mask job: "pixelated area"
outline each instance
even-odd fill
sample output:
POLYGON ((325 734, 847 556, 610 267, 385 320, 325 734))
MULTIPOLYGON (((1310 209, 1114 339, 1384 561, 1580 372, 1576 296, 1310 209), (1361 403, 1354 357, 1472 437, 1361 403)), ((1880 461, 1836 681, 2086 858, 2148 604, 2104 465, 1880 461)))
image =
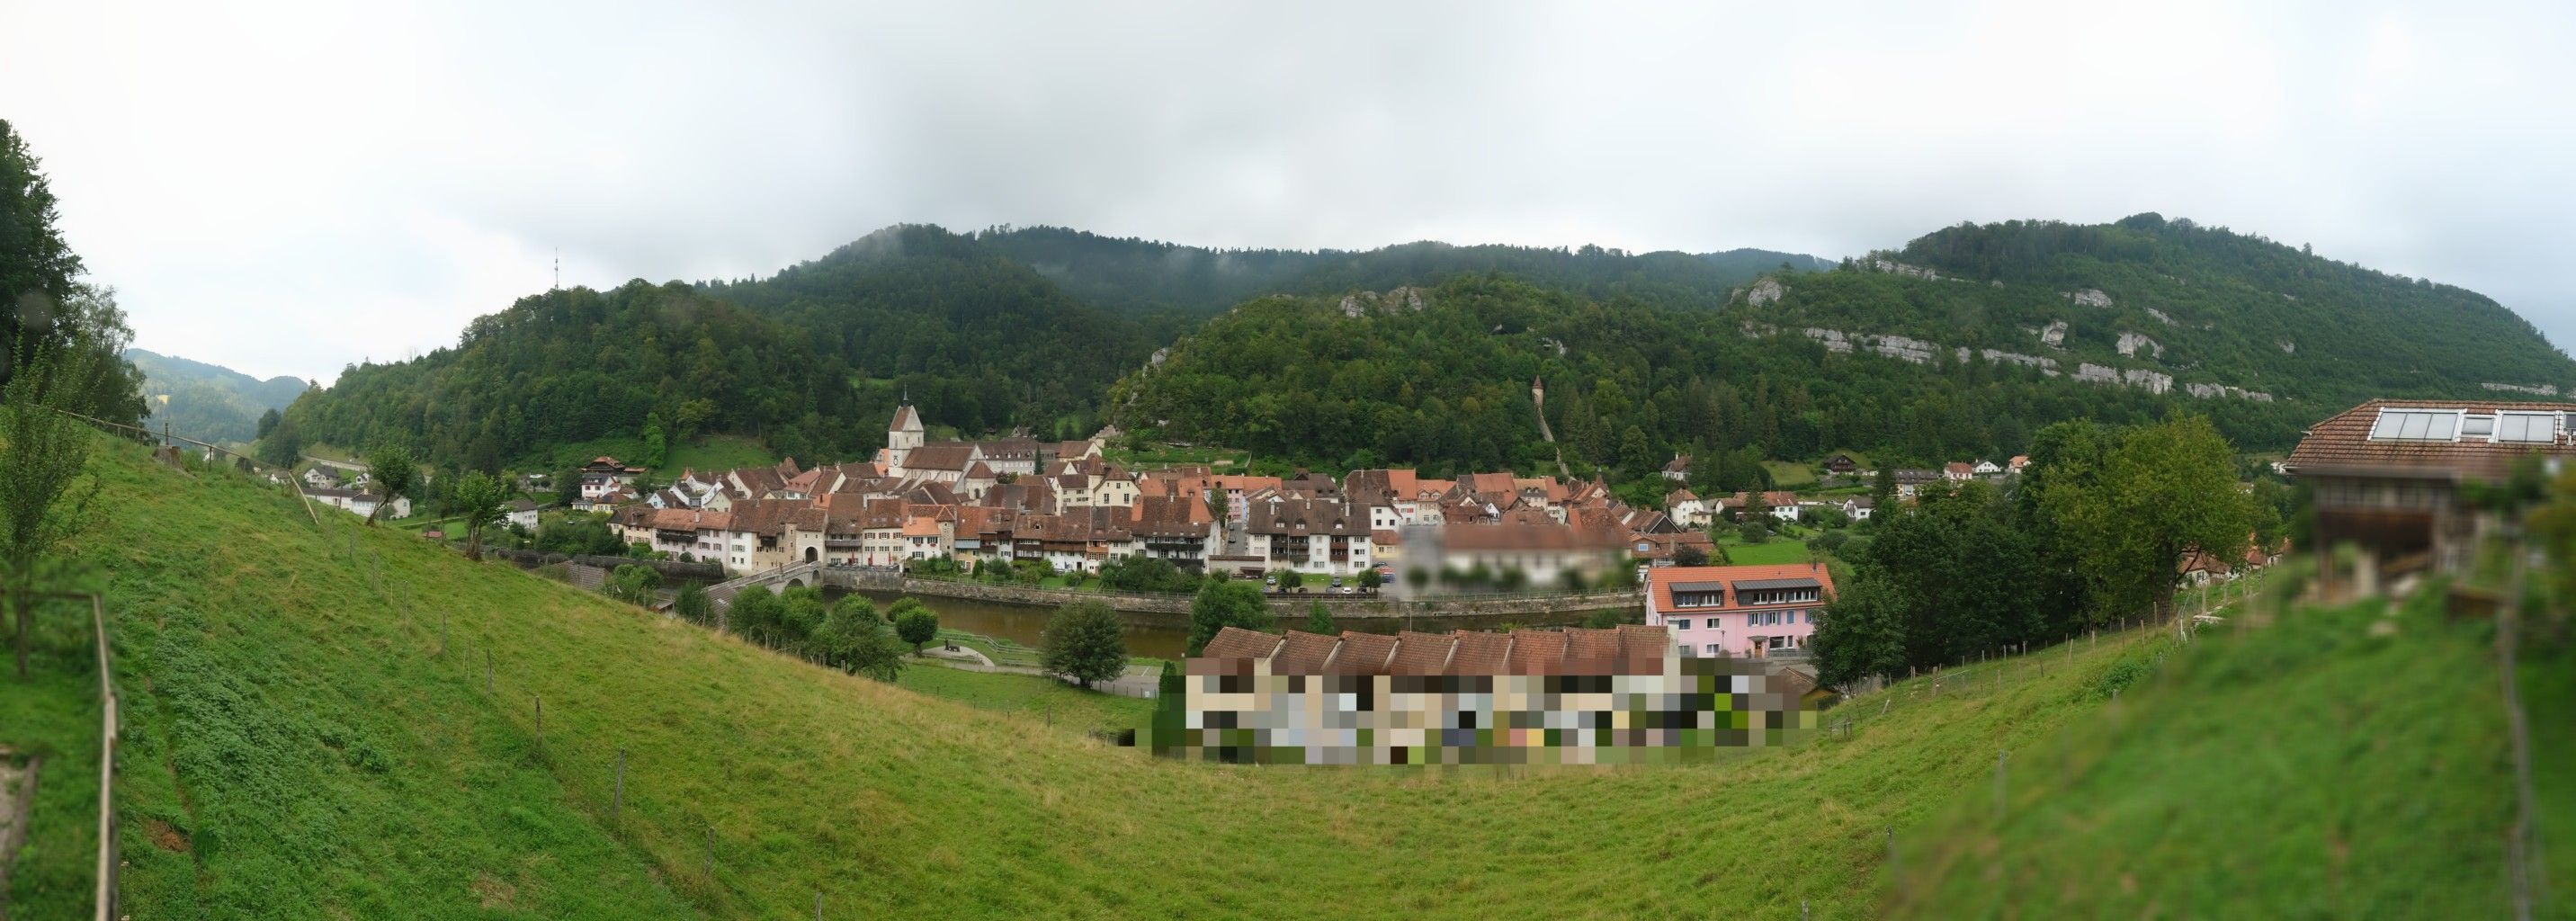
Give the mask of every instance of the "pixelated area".
POLYGON ((1377 765, 1590 765, 1706 762, 1723 750, 1785 744, 1816 725, 1813 682, 1804 675, 1764 660, 1683 656, 1663 627, 1628 625, 1614 629, 1480 633, 1328 636, 1294 631, 1280 636, 1227 628, 1180 674, 1167 676, 1149 744, 1163 756, 1239 763, 1377 765))

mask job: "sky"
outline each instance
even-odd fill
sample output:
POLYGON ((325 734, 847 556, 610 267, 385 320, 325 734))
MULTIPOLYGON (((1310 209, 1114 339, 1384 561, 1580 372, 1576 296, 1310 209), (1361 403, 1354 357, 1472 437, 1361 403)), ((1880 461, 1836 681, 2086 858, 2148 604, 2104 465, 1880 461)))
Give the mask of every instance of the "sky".
POLYGON ((0 110, 45 161, 68 241, 127 311, 141 347, 269 375, 330 379, 351 362, 397 360, 453 343, 467 322, 562 280, 566 286, 765 275, 894 223, 1055 225, 1208 246, 1358 249, 1414 240, 1708 251, 1748 246, 1837 257, 1892 247, 1944 225, 2026 218, 2100 222, 2147 210, 2314 247, 2319 255, 2480 290, 2529 318, 2564 349, 2576 336, 2576 78, 2576 4, 2178 3, 1353 4, 487 3, 153 4, 0 0, 0 110))

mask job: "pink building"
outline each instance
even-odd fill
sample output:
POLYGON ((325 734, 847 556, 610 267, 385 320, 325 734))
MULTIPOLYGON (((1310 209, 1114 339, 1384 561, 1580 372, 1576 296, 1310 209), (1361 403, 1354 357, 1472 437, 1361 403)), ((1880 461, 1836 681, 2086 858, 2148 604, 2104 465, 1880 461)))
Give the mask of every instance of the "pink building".
POLYGON ((1834 593, 1830 572, 1817 563, 1781 565, 1680 567, 1655 568, 1649 572, 1645 624, 1668 628, 1685 656, 1757 656, 1805 648, 1834 593))

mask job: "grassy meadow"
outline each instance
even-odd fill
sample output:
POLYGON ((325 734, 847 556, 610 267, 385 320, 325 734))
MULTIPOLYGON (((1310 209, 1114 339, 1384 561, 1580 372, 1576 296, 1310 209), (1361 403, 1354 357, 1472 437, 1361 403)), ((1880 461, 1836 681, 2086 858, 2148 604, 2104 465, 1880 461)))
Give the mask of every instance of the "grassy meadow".
MULTIPOLYGON (((120 785, 126 906, 135 918, 809 918, 819 893, 828 917, 1332 917, 1585 918, 1873 916, 1886 909, 1996 913, 1925 880, 1919 902, 1891 902, 1886 830, 1900 828, 1908 868, 1942 866, 1941 843, 1968 840, 1958 817, 1984 801, 1996 751, 2045 752, 2066 728, 2105 725, 2105 682, 2134 679, 2169 640, 2142 633, 1900 684, 1828 712, 1853 732, 1701 766, 1588 770, 1270 769, 1160 760, 1086 737, 1145 705, 1020 678, 915 666, 895 686, 835 673, 496 564, 476 565, 416 537, 329 515, 318 528, 285 491, 223 474, 177 474, 118 444, 98 462, 111 519, 78 548, 108 579, 129 716, 120 785)), ((2401 729, 2436 741, 2491 742, 2472 730, 2425 729, 2435 705, 2375 714, 2383 723, 2339 733, 2323 697, 2285 697, 2320 752, 2363 758, 2401 729)), ((2267 858, 2240 875, 2148 876, 2100 911, 2131 916, 2235 887, 2324 891, 2267 858)), ((2185 689, 2124 701, 2138 721, 2239 719, 2249 740, 2289 728, 2250 683, 2204 717, 2185 689)), ((2320 756, 2233 778, 2278 791, 2313 784, 2320 756)), ((2011 826, 2031 850, 2078 838, 2099 817, 2011 826)), ((2139 784, 2226 783, 2105 773, 2128 781, 2082 791, 2112 810, 2139 784)), ((2433 651, 2450 670, 2425 680, 2493 684, 2466 653, 2433 651)), ((2494 753, 2450 754, 2434 780, 2474 782, 2494 753)), ((2113 816, 2157 866, 2160 827, 2113 816)), ((2293 664, 2305 643, 2262 647, 2293 664)))
POLYGON ((29 837, 7 879, 6 916, 14 921, 90 918, 97 853, 98 771, 101 717, 89 606, 86 602, 48 601, 40 606, 27 679, 16 677, 14 656, 0 655, 0 746, 39 760, 29 837))

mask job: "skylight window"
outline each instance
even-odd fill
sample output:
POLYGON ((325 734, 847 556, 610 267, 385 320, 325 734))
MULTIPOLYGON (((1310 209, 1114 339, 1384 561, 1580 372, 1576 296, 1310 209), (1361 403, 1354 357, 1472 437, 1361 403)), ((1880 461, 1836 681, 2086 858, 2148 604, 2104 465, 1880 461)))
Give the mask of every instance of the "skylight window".
POLYGON ((2547 444, 2555 442, 2557 434, 2557 414, 2553 412, 2500 412, 2494 440, 2502 443, 2547 444))
POLYGON ((2463 413, 2458 410, 2434 409, 2382 409, 2368 437, 2375 440, 2456 441, 2463 413))
POLYGON ((2495 415, 2468 415, 2463 417, 2461 432, 2462 438, 2476 438, 2493 440, 2497 421, 2495 415))

